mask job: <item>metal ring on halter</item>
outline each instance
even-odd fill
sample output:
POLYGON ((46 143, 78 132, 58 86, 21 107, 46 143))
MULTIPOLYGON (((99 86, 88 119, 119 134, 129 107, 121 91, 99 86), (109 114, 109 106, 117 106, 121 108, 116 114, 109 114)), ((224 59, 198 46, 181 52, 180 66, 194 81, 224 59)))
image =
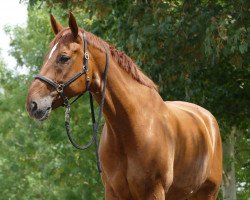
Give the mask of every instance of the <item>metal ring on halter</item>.
POLYGON ((56 89, 56 90, 59 94, 63 92, 64 86, 63 84, 58 84, 57 88, 56 89))

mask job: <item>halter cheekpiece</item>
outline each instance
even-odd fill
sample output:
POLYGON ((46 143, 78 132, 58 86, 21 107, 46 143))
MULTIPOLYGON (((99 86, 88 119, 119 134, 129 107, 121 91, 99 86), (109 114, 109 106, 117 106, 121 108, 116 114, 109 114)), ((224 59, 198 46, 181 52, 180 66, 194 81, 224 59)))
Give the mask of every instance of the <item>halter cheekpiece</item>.
POLYGON ((44 82, 53 87, 61 97, 63 101, 63 104, 66 109, 65 110, 65 126, 68 138, 73 146, 78 149, 83 150, 87 149, 89 147, 94 143, 95 147, 95 151, 97 160, 97 164, 98 172, 101 173, 101 169, 98 151, 98 142, 97 135, 100 124, 103 109, 105 96, 105 92, 107 81, 108 67, 109 62, 108 55, 108 51, 105 47, 106 55, 106 61, 104 73, 104 85, 102 91, 102 95, 101 102, 99 108, 98 117, 96 122, 95 117, 93 102, 93 97, 89 89, 90 84, 88 74, 88 70, 89 68, 88 63, 89 57, 87 45, 88 45, 87 38, 85 33, 83 33, 84 52, 83 61, 83 66, 81 71, 77 73, 72 77, 70 79, 63 83, 58 83, 44 76, 38 74, 34 78, 44 82), (91 112, 92 124, 92 137, 90 141, 85 145, 79 145, 74 141, 70 128, 70 106, 83 95, 83 93, 81 94, 77 97, 71 102, 69 102, 69 100, 65 93, 64 94, 64 89, 67 87, 76 80, 82 76, 83 75, 85 75, 86 83, 86 90, 88 91, 89 95, 91 112))

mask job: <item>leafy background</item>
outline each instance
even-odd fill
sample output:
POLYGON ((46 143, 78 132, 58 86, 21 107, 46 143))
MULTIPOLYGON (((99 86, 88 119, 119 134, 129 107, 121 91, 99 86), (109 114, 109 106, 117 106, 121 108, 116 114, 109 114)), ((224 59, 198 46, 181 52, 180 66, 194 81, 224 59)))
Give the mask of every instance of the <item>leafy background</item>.
MULTIPOLYGON (((28 5, 28 21, 26 27, 6 27, 6 31, 11 38, 11 54, 16 58, 18 65, 29 67, 30 75, 18 75, 12 71, 8 71, 4 62, 0 60, 0 108, 2 115, 0 119, 0 183, 1 199, 104 199, 103 187, 96 169, 95 157, 93 149, 83 152, 74 149, 67 140, 64 128, 63 108, 56 110, 47 122, 39 123, 30 119, 25 109, 25 103, 28 86, 32 80, 32 76, 37 73, 42 65, 44 56, 48 50, 48 45, 53 37, 49 22, 49 13, 53 13, 62 24, 67 26, 68 11, 72 10, 76 17, 79 25, 113 44, 119 49, 127 53, 159 86, 162 97, 167 100, 181 100, 196 103, 210 110, 217 118, 221 128, 224 150, 224 165, 223 184, 219 199, 237 199, 244 200, 250 198, 250 139, 249 122, 250 111, 250 2, 246 0, 215 0, 211 1, 201 0, 190 1, 178 0, 169 1, 159 0, 126 0, 122 1, 114 0, 101 1, 97 0, 74 1, 58 0, 24 0, 20 2, 28 5)), ((79 141, 86 142, 89 138, 91 128, 89 107, 86 98, 77 103, 72 112, 73 130, 79 141)))

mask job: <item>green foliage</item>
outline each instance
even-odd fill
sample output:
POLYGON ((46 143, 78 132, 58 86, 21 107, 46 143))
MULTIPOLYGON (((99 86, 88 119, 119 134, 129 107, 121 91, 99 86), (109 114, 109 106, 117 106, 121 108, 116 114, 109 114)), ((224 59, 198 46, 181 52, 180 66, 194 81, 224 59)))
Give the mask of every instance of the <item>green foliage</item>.
MULTIPOLYGON (((0 122, 1 126, 0 131, 0 183, 1 199, 5 200, 10 199, 66 199, 103 199, 103 188, 100 182, 100 178, 96 168, 94 149, 92 147, 87 151, 79 151, 74 149, 68 141, 64 127, 64 114, 62 108, 53 113, 50 120, 41 124, 36 122, 28 116, 25 106, 27 87, 31 82, 30 78, 23 76, 18 76, 14 77, 1 65, 0 72, 1 82, 1 86, 4 90, 0 97, 0 109, 4 116, 0 118, 0 122)), ((87 98, 76 104, 72 111, 72 130, 78 142, 86 142, 90 137, 91 130, 90 115, 90 111, 87 105, 87 98)))
POLYGON ((238 199, 248 199, 250 196, 249 192, 250 190, 250 173, 249 175, 250 169, 250 164, 249 153, 250 149, 249 146, 250 134, 250 130, 249 128, 246 132, 246 134, 243 133, 245 132, 238 132, 237 137, 237 143, 235 151, 235 156, 236 160, 234 161, 236 164, 236 173, 237 183, 238 195, 238 199))
MULTIPOLYGON (((100 1, 87 0, 83 1, 45 0, 25 0, 29 6, 29 15, 27 28, 9 27, 7 30, 11 36, 12 55, 17 59, 18 64, 27 66, 31 69, 31 74, 37 71, 41 65, 49 43, 53 36, 49 23, 49 13, 52 12, 63 25, 67 26, 67 16, 68 10, 72 10, 75 15, 80 26, 114 44, 117 48, 126 52, 159 86, 161 95, 168 100, 183 100, 196 103, 208 109, 215 115, 219 122, 224 141, 234 125, 238 130, 235 138, 236 152, 237 185, 239 199, 247 199, 250 195, 249 147, 250 143, 249 133, 250 97, 250 22, 249 14, 250 1, 246 0, 236 1, 231 0, 199 1, 185 1, 181 0, 167 1, 142 0, 134 1, 128 0, 120 1, 116 0, 100 1)), ((17 196, 23 199, 87 199, 101 199, 103 195, 102 187, 99 182, 95 183, 97 179, 94 156, 91 151, 79 153, 69 145, 64 135, 62 110, 56 111, 48 123, 38 124, 29 119, 24 108, 25 94, 19 91, 26 91, 29 81, 29 77, 15 77, 1 68, 1 87, 5 88, 5 93, 1 97, 0 107, 6 114, 0 119, 1 127, 1 143, 0 168, 0 190, 5 192, 6 198, 13 199, 17 196)), ((74 132, 80 132, 81 128, 77 125, 85 120, 78 118, 80 113, 89 113, 85 105, 80 103, 81 110, 74 114, 74 132)), ((91 129, 89 123, 86 133, 91 129)))

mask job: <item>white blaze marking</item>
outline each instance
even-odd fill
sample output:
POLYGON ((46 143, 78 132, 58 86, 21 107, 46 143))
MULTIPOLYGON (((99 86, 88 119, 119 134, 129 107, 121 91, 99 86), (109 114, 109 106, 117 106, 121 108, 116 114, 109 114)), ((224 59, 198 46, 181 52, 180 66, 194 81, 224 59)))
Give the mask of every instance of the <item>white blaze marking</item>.
POLYGON ((53 47, 49 55, 49 59, 50 59, 52 55, 56 49, 56 48, 58 44, 57 42, 53 47))

